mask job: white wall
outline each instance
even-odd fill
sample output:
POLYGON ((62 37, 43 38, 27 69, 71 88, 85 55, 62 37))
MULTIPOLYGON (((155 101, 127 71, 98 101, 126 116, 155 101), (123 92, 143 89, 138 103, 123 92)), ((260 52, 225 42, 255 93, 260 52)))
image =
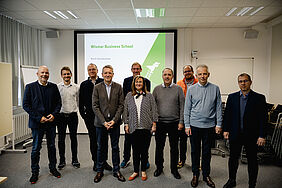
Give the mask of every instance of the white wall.
MULTIPOLYGON (((181 71, 181 67, 186 64, 196 65, 191 59, 191 50, 198 50, 198 58, 237 58, 254 57, 254 66, 253 89, 261 93, 265 94, 268 99, 269 93, 270 62, 270 54, 269 50, 271 43, 271 29, 268 29, 262 25, 254 28, 259 31, 258 39, 244 39, 243 33, 246 28, 221 28, 183 29, 178 30, 179 35, 178 42, 179 40, 178 47, 178 80, 182 78, 183 76, 181 71)), ((236 80, 234 80, 234 83, 229 84, 237 84, 236 80)))
POLYGON ((281 85, 282 77, 282 23, 280 23, 272 28, 272 42, 271 61, 271 66, 270 85, 270 98, 269 102, 271 103, 278 104, 282 104, 282 89, 281 85))
MULTIPOLYGON (((195 64, 195 62, 191 60, 191 50, 198 50, 198 58, 231 58, 254 57, 254 66, 253 89, 258 92, 265 94, 268 101, 269 97, 270 85, 271 82, 270 77, 270 68, 275 70, 279 66, 279 62, 273 67, 271 64, 271 37, 272 33, 271 28, 268 28, 263 25, 260 25, 253 28, 259 31, 258 39, 244 39, 243 33, 246 28, 200 28, 196 29, 188 28, 182 28, 178 29, 178 49, 177 56, 178 60, 177 71, 177 81, 183 77, 182 70, 183 65, 190 64, 195 64)), ((61 81, 60 74, 60 70, 62 66, 69 66, 73 71, 74 55, 74 38, 72 30, 62 30, 60 33, 60 38, 56 39, 44 39, 43 55, 43 62, 50 68, 50 80, 57 83, 61 81)), ((79 132, 87 132, 84 124, 80 118, 79 132)), ((281 56, 274 56, 278 58, 276 59, 281 61, 281 56)), ((277 82, 282 82, 281 76, 277 82)), ((236 79, 233 83, 229 84, 237 84, 236 79)), ((271 77, 271 79, 276 79, 276 77, 271 77)), ((271 91, 276 92, 273 88, 271 91)))

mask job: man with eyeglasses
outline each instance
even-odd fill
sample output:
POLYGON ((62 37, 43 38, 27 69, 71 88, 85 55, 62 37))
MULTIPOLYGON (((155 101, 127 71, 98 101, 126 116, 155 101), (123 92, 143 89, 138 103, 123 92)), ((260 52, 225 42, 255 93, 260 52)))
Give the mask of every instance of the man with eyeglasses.
MULTIPOLYGON (((99 77, 98 74, 98 70, 96 65, 92 63, 91 63, 87 66, 88 76, 89 76, 87 80, 83 81, 80 86, 79 99, 79 111, 81 116, 84 120, 86 126, 88 130, 88 132, 90 143, 90 150, 93 162, 94 162, 93 171, 97 171, 97 151, 98 145, 97 147, 96 129, 94 125, 95 114, 92 108, 92 96, 95 86, 99 83, 103 82, 104 80, 105 79, 99 77)), ((106 162, 105 161, 104 168, 105 169, 111 171, 112 167, 106 162)))
POLYGON ((227 100, 226 107, 224 115, 223 126, 224 138, 229 139, 230 149, 230 156, 228 164, 229 170, 229 178, 227 182, 222 188, 231 188, 236 186, 236 174, 238 169, 239 163, 238 161, 241 153, 242 146, 245 146, 248 164, 249 184, 249 188, 253 188, 256 186, 256 182, 258 173, 257 148, 259 146, 263 146, 265 143, 265 139, 266 133, 265 129, 267 118, 267 110, 265 96, 261 94, 257 93, 250 89, 252 82, 251 78, 247 73, 243 73, 238 76, 238 83, 240 91, 233 93, 229 95, 227 100))
MULTIPOLYGON (((186 96, 187 90, 189 87, 197 83, 199 79, 195 78, 193 68, 191 65, 185 65, 183 68, 183 73, 184 77, 183 79, 178 81, 177 84, 178 85, 182 88, 185 96, 186 96)), ((185 133, 185 129, 183 129, 178 131, 179 141, 179 151, 180 159, 177 166, 178 168, 182 168, 184 165, 186 160, 187 144, 187 134, 185 133)))

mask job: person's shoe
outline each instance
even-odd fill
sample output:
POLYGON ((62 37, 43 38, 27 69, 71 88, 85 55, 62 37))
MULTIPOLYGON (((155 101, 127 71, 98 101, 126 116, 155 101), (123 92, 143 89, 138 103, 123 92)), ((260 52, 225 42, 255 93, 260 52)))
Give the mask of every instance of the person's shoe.
POLYGON ((142 172, 142 176, 141 180, 144 181, 148 180, 147 179, 147 174, 144 172, 142 172))
POLYGON ((106 162, 105 161, 104 168, 105 170, 112 171, 112 167, 106 162))
POLYGON ((163 171, 162 169, 156 169, 154 173, 155 178, 156 177, 160 176, 163 171))
POLYGON ((54 177, 61 178, 61 174, 56 170, 58 169, 52 169, 54 170, 50 170, 50 172, 54 177))
POLYGON ((177 168, 182 168, 184 166, 185 162, 183 161, 179 161, 177 165, 177 168))
POLYGON ((222 187, 225 188, 232 188, 236 186, 236 181, 233 179, 228 179, 227 183, 222 187))
POLYGON ((66 166, 66 163, 64 162, 60 162, 58 166, 58 169, 61 170, 66 166))
POLYGON ((35 184, 38 180, 38 173, 32 173, 32 175, 29 181, 32 183, 30 184, 35 184))
POLYGON ((126 181, 124 177, 121 173, 122 172, 118 171, 114 173, 113 172, 113 176, 117 178, 119 181, 124 182, 126 181))
POLYGON ((72 162, 72 166, 77 169, 80 168, 80 163, 76 160, 72 162))
POLYGON ((100 182, 103 176, 104 176, 103 172, 97 172, 96 176, 94 178, 94 182, 96 183, 100 182))
POLYGON ((149 169, 150 168, 150 164, 151 163, 147 162, 146 167, 146 169, 149 169))
POLYGON ((204 181, 206 182, 209 187, 215 188, 215 184, 212 180, 210 176, 206 176, 208 177, 204 177, 203 180, 204 181))
POLYGON ((197 176, 193 176, 193 177, 191 181, 191 186, 193 187, 197 187, 198 185, 198 177, 197 176))
POLYGON ((123 160, 121 164, 120 165, 121 168, 127 168, 125 167, 129 166, 130 162, 128 161, 123 160))
POLYGON ((134 173, 127 179, 130 181, 131 181, 138 177, 140 175, 138 173, 134 173))
POLYGON ((181 177, 178 171, 177 170, 172 172, 171 172, 176 179, 181 179, 181 177))

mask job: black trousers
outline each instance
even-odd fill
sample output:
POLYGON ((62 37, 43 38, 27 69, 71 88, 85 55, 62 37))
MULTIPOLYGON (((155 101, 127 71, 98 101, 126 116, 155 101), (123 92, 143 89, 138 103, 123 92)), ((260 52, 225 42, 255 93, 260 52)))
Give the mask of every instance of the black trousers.
POLYGON ((210 169, 211 153, 211 149, 212 141, 215 135, 215 129, 214 127, 210 128, 199 128, 192 126, 191 127, 191 131, 192 135, 190 137, 191 149, 192 169, 193 175, 199 177, 200 159, 201 155, 202 157, 202 169, 203 177, 206 177, 210 175, 210 169), (201 153, 201 148, 202 150, 202 156, 201 153))
POLYGON ((148 152, 150 144, 151 137, 151 133, 150 130, 144 129, 137 129, 132 133, 131 137, 132 139, 133 157, 134 172, 139 173, 140 161, 141 163, 141 171, 146 171, 146 166, 148 162, 148 152))
POLYGON ((186 160, 187 145, 187 141, 188 137, 186 133, 185 132, 185 126, 182 130, 178 130, 179 147, 179 151, 180 161, 182 161, 184 164, 186 160))
POLYGON ((75 112, 73 113, 68 114, 62 113, 60 115, 60 121, 57 127, 58 127, 58 145, 60 160, 60 162, 65 162, 65 144, 66 132, 66 128, 68 127, 70 135, 71 145, 72 157, 72 161, 77 161, 77 150, 78 144, 77 139, 78 119, 77 113, 75 112))
POLYGON ((97 144, 96 131, 96 127, 94 125, 94 115, 92 116, 86 116, 84 119, 85 124, 88 130, 88 134, 90 143, 90 150, 92 158, 92 159, 95 165, 97 162, 97 148, 98 148, 97 144))
POLYGON ((258 169, 257 152, 257 147, 256 140, 251 141, 246 139, 246 138, 241 137, 235 140, 230 140, 230 156, 228 164, 229 168, 229 178, 232 179, 236 180, 236 176, 239 164, 239 159, 241 154, 242 146, 244 146, 245 147, 248 164, 249 186, 255 186, 256 184, 257 177, 258 173, 258 169))
POLYGON ((131 151, 132 141, 131 136, 133 135, 125 133, 124 148, 123 154, 123 158, 125 162, 129 161, 131 156, 131 151))
POLYGON ((166 139, 166 133, 168 133, 170 148, 170 167, 172 172, 177 170, 178 156, 178 141, 177 143, 178 137, 178 122, 167 123, 159 122, 157 125, 155 136, 156 144, 155 163, 157 167, 157 169, 163 169, 164 158, 163 153, 164 148, 166 139))

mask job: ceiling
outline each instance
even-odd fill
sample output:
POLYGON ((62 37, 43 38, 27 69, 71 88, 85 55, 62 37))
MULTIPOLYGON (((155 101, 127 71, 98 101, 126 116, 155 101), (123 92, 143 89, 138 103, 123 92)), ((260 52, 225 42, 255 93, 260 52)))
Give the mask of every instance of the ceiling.
POLYGON ((250 27, 262 22, 265 23, 281 15, 282 13, 282 0, 0 0, 0 14, 3 14, 28 25, 41 29, 112 29, 143 28, 171 28, 194 27, 250 27), (157 18, 137 18, 134 9, 137 8, 165 8, 165 16, 157 18), (263 6, 264 8, 253 16, 248 13, 243 16, 237 16, 233 14, 230 16, 224 16, 231 8, 238 7, 238 10, 248 6, 252 6, 254 10, 259 7, 263 6), (58 10, 64 11, 69 10, 77 15, 80 19, 55 19, 42 12, 46 10, 50 12, 58 10))

